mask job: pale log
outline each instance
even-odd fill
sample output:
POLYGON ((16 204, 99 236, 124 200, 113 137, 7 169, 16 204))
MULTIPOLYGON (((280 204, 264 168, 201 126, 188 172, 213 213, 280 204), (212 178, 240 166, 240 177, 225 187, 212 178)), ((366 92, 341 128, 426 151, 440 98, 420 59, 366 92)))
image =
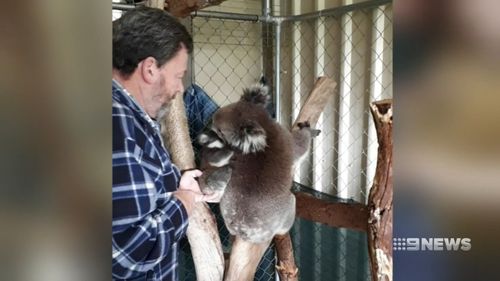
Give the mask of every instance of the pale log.
MULTIPOLYGON (((206 203, 198 203, 189 218, 189 224, 187 233, 198 281, 218 281, 222 280, 224 272, 224 261, 221 242, 218 232, 214 215, 211 212, 206 203)), ((182 171, 192 169, 196 167, 193 148, 192 149, 185 109, 182 95, 177 95, 173 101, 167 114, 162 122, 162 134, 164 142, 172 158, 173 163, 182 171)), ((164 10, 165 0, 148 0, 145 5, 164 10)))
POLYGON ((228 268, 225 276, 224 281, 250 281, 254 280, 255 273, 259 263, 271 241, 259 244, 249 242, 244 240, 237 236, 235 236, 232 245, 228 268))
POLYGON ((327 77, 322 76, 317 79, 315 83, 311 92, 307 98, 299 113, 297 118, 292 126, 292 130, 297 128, 297 123, 302 122, 308 121, 313 128, 316 124, 320 115, 323 111, 330 97, 333 96, 336 85, 336 82, 331 79, 327 77))
MULTIPOLYGON (((224 261, 221 242, 217 228, 215 218, 208 207, 206 203, 198 203, 194 210, 189 218, 189 225, 187 231, 187 235, 190 245, 198 281, 218 281, 222 280, 224 271, 224 261)), ((183 171, 195 168, 195 161, 188 130, 186 115, 182 95, 177 95, 173 101, 170 110, 166 116, 162 128, 163 138, 172 158, 174 164, 183 171)))

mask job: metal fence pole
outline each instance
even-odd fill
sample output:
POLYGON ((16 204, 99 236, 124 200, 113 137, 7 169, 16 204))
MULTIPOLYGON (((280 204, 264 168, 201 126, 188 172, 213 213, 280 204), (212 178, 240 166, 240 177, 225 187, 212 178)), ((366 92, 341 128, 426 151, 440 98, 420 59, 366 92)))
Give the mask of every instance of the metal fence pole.
POLYGON ((275 109, 276 121, 281 124, 281 89, 280 84, 281 76, 280 78, 281 72, 281 60, 280 62, 281 54, 281 22, 279 21, 275 23, 275 71, 274 75, 275 79, 274 78, 275 92, 275 109))

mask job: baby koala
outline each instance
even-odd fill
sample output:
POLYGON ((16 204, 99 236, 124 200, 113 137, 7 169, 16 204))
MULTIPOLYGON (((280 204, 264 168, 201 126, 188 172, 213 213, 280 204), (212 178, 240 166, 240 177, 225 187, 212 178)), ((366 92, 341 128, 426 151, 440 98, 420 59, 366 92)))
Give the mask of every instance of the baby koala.
POLYGON ((202 146, 201 151, 201 159, 200 168, 203 172, 203 174, 199 179, 200 188, 203 193, 208 194, 219 193, 221 197, 230 179, 232 170, 229 164, 229 162, 234 153, 232 149, 226 144, 224 140, 219 137, 216 132, 210 129, 199 135, 198 139, 198 143, 202 146))

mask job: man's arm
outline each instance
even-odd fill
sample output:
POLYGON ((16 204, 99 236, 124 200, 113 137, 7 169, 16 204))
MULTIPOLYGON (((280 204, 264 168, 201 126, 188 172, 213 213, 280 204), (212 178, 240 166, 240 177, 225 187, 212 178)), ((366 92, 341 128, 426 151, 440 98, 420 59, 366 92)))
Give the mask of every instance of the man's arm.
MULTIPOLYGON (((158 264, 171 248, 172 244, 178 241, 185 233, 188 222, 187 212, 180 200, 176 198, 170 193, 158 193, 163 187, 164 182, 163 177, 168 177, 168 173, 162 174, 161 168, 157 167, 142 156, 144 152, 140 149, 132 139, 126 138, 123 142, 123 149, 114 149, 119 146, 114 143, 113 160, 113 211, 112 240, 113 276, 120 278, 129 278, 148 271, 158 264), (158 198, 159 194, 164 194, 162 198, 158 198), (157 206, 157 202, 163 202, 162 204, 157 206)), ((174 174, 169 176, 175 178, 174 174)))

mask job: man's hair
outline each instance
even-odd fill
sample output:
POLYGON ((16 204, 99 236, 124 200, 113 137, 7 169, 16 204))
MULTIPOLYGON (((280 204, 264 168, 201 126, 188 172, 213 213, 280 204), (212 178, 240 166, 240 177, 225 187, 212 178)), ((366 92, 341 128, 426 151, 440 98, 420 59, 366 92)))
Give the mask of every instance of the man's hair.
POLYGON ((133 73, 140 62, 148 57, 152 57, 156 59, 158 68, 170 60, 183 46, 187 49, 188 53, 192 53, 193 45, 192 38, 186 29, 176 18, 164 11, 159 9, 146 7, 140 7, 127 12, 120 18, 113 22, 113 68, 118 70, 121 74, 127 77, 133 73))

